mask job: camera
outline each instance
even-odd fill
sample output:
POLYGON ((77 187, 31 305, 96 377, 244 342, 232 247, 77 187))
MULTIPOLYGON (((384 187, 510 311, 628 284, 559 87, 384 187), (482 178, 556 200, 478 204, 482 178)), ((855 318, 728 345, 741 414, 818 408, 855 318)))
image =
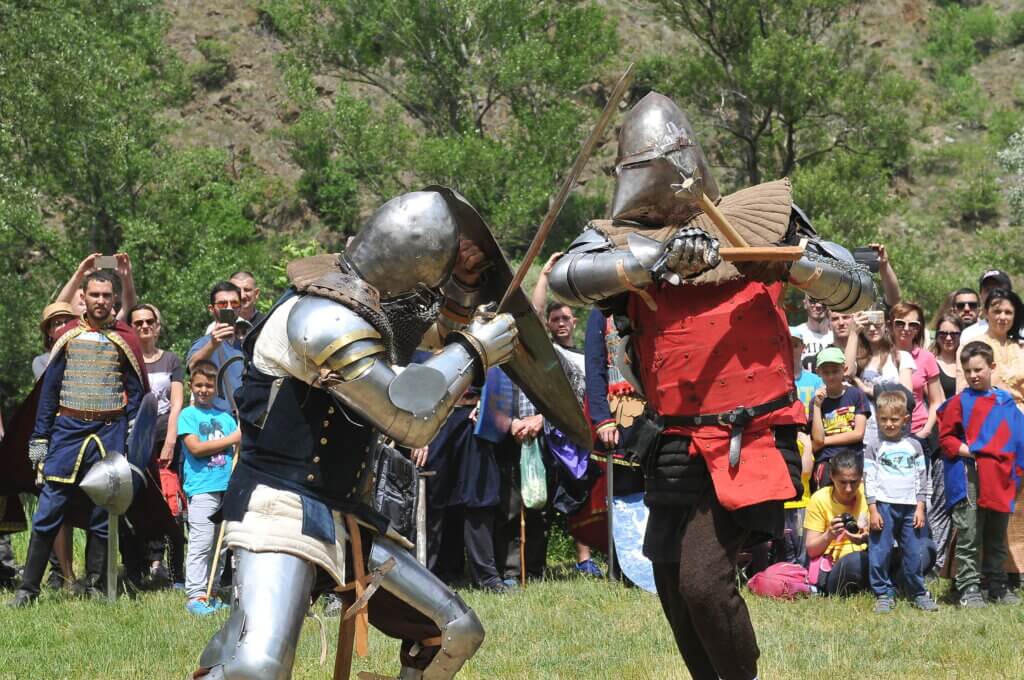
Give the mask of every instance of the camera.
POLYGON ((844 530, 848 533, 855 534, 859 532, 860 528, 855 518, 849 513, 843 513, 840 517, 844 530))

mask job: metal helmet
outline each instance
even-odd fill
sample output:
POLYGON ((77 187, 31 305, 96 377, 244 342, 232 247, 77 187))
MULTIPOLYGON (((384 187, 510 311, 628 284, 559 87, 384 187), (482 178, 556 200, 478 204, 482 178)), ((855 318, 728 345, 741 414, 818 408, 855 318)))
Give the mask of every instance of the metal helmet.
POLYGON ((656 226, 685 222, 700 210, 694 200, 700 190, 713 201, 720 199, 720 193, 702 149, 685 114, 671 99, 652 91, 639 101, 626 116, 619 133, 615 192, 612 203, 611 217, 656 226), (685 180, 693 180, 680 195, 685 180))
POLYGON ((394 298, 423 287, 436 290, 450 277, 457 257, 460 232, 455 217, 443 196, 436 191, 420 191, 403 194, 387 202, 374 213, 351 241, 342 256, 344 262, 362 279, 377 289, 383 299, 394 298))
POLYGON ((130 463, 124 455, 115 451, 108 451, 102 459, 93 465, 78 484, 93 503, 113 514, 124 514, 130 505, 134 495, 133 472, 142 478, 142 471, 130 463))

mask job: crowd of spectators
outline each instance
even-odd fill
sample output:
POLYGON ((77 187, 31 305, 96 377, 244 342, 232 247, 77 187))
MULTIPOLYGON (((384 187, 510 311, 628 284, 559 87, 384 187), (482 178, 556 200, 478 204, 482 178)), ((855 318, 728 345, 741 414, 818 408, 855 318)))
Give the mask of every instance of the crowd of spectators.
MULTIPOLYGON (((821 594, 837 596, 864 590, 875 594, 877 612, 891 612, 899 592, 924 611, 938 608, 926 585, 939 574, 953 578, 956 601, 964 607, 985 606, 985 602, 1017 602, 1013 589, 1024 569, 1024 514, 1011 492, 1024 459, 1024 310, 1006 272, 984 271, 977 291, 966 287, 951 291, 927 323, 926 309, 902 298, 897 276, 882 246, 877 246, 884 299, 876 309, 850 315, 831 311, 817 299, 803 299, 803 322, 790 327, 796 393, 806 408, 807 426, 798 439, 803 461, 803 492, 786 505, 786 535, 780 540, 746 549, 768 557, 748 566, 746 575, 775 561, 805 566, 810 584, 821 594), (1003 438, 984 436, 990 428, 1009 428, 1003 438)), ((544 265, 531 300, 594 427, 596 455, 575 448, 500 371, 491 371, 483 388, 467 392, 434 443, 408 454, 427 476, 427 566, 445 580, 503 593, 529 578, 545 577, 548 535, 556 522, 572 533, 578 575, 602 577, 596 556, 610 547, 585 528, 608 515, 594 480, 601 477, 606 452, 623 453, 629 421, 609 405, 626 379, 618 374, 605 342, 614 330, 599 313, 591 312, 586 352, 578 347, 577 310, 547 299, 547 277, 557 253, 544 265), (522 492, 527 455, 539 455, 546 470, 542 498, 522 492), (481 396, 506 404, 497 435, 481 432, 481 396)), ((121 549, 127 578, 135 587, 174 587, 185 591, 188 611, 202 615, 222 607, 211 590, 227 560, 217 551, 215 516, 228 482, 239 437, 232 395, 243 379, 243 338, 261 319, 259 286, 250 271, 238 271, 211 286, 206 307, 210 317, 183 359, 161 347, 161 313, 153 303, 137 299, 130 258, 121 253, 108 262, 121 283, 117 314, 138 336, 159 418, 150 464, 169 509, 188 536, 187 547, 180 534, 121 549)), ((82 283, 101 264, 100 255, 86 257, 53 303, 41 311, 43 352, 31 361, 36 379, 45 373, 50 349, 63 328, 83 314, 82 283)), ((69 529, 55 543, 51 566, 53 588, 75 583, 69 529)), ((14 567, 8 542, 0 541, 0 567, 9 571, 14 567)))

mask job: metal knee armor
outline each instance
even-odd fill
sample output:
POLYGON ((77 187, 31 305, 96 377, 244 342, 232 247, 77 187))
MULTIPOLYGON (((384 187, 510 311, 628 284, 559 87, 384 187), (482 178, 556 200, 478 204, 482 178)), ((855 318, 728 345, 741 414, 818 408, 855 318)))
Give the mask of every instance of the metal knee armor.
POLYGON ((389 539, 375 537, 368 562, 370 570, 379 567, 389 558, 395 558, 396 566, 383 578, 382 587, 435 622, 441 632, 441 647, 426 669, 421 670, 402 668, 401 680, 450 680, 476 651, 484 640, 484 629, 476 614, 459 597, 427 569, 419 564, 411 554, 389 539))

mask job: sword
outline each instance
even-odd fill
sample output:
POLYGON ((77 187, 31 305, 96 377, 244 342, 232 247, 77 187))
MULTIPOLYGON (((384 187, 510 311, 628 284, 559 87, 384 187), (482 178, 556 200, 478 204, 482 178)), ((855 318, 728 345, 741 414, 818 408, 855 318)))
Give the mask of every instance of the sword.
POLYGON ((520 287, 531 265, 539 253, 578 178, 597 144, 600 140, 619 103, 632 83, 634 76, 634 64, 630 63, 614 88, 604 109, 595 126, 584 143, 535 235, 527 252, 506 291, 498 307, 498 312, 504 312, 512 293, 520 287))

